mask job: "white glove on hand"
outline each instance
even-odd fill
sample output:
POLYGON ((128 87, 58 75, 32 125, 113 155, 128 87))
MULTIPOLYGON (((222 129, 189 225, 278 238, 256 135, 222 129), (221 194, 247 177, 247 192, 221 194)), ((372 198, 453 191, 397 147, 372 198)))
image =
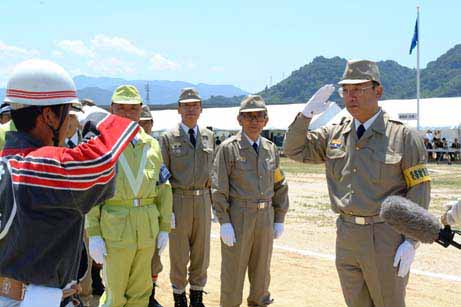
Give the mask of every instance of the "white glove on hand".
POLYGON ((157 238, 157 243, 158 253, 159 255, 163 252, 166 247, 169 240, 169 236, 168 232, 164 231, 160 231, 157 238))
POLYGON ((171 229, 175 229, 176 227, 175 219, 175 215, 176 214, 172 213, 171 218, 171 229))
POLYGON ((93 258, 95 262, 99 264, 103 264, 104 260, 104 256, 107 256, 107 252, 105 243, 102 237, 100 236, 93 236, 89 238, 89 251, 91 258, 93 258))
POLYGON ((221 238, 224 244, 225 244, 230 247, 232 247, 236 242, 235 233, 233 227, 231 223, 225 223, 221 225, 220 232, 221 238))
POLYGON ((335 87, 331 84, 327 84, 320 88, 309 100, 305 105, 302 112, 305 117, 312 118, 315 114, 319 114, 323 112, 329 108, 335 102, 328 102, 328 98, 331 96, 335 89, 335 87))
POLYGON ((59 288, 54 288, 37 285, 29 284, 26 288, 25 295, 23 300, 20 304, 21 307, 39 307, 60 306, 61 301, 63 296, 63 290, 59 288))
POLYGON ((442 215, 441 220, 442 224, 445 225, 453 225, 460 224, 461 218, 461 207, 460 203, 457 199, 456 201, 451 201, 448 203, 444 205, 446 212, 442 215))
POLYGON ((407 240, 405 240, 398 248, 395 256, 393 266, 395 267, 399 266, 398 276, 403 278, 404 277, 409 273, 410 269, 415 257, 415 252, 416 252, 415 248, 411 242, 407 240))
POLYGON ((281 237, 284 231, 284 224, 282 223, 274 223, 273 229, 273 233, 274 239, 277 239, 281 237))

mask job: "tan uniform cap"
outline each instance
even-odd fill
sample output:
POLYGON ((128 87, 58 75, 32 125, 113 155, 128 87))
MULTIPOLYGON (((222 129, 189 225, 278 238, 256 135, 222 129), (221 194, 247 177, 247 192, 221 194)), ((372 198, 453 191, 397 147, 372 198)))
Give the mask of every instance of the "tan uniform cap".
POLYGON ((257 95, 250 95, 245 98, 242 101, 240 105, 239 113, 246 112, 251 112, 266 111, 267 113, 267 110, 265 102, 261 96, 257 95))
POLYGON ((142 100, 140 95, 136 87, 132 85, 122 85, 115 89, 115 90, 112 97, 112 103, 117 104, 142 104, 142 100))
POLYGON ((373 81, 381 83, 380 79, 380 75, 379 71, 378 66, 375 62, 367 60, 356 60, 354 61, 348 61, 342 79, 338 84, 342 85, 343 84, 357 84, 364 83, 369 81, 373 81))
POLYGON ((141 113, 140 118, 140 120, 153 120, 153 118, 150 109, 148 105, 144 105, 143 104, 141 113))
POLYGON ((197 102, 201 102, 202 100, 198 93, 195 89, 191 88, 185 88, 181 90, 181 93, 178 102, 181 103, 197 102))

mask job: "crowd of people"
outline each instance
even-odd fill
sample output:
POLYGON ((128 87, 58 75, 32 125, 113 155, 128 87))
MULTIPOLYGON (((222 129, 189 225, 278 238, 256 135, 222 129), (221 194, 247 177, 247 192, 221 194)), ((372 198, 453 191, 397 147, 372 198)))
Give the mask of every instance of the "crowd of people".
MULTIPOLYGON (((96 108, 90 100, 78 101, 74 82, 63 68, 49 61, 31 60, 17 65, 8 81, 5 102, 1 109, 0 148, 0 306, 11 307, 89 306, 92 290, 88 268, 93 264, 100 268, 104 291, 99 300, 99 307, 161 307, 156 291, 156 284, 163 269, 161 255, 169 245, 170 281, 175 307, 203 307, 210 255, 210 233, 212 218, 220 224, 221 254, 220 307, 241 306, 246 272, 249 278, 250 288, 247 305, 253 307, 270 305, 274 300, 269 288, 273 242, 284 234, 285 217, 289 209, 288 184, 281 166, 277 148, 283 139, 281 134, 272 135, 272 141, 261 136, 270 116, 262 96, 249 95, 242 100, 237 118, 242 130, 222 141, 211 130, 197 125, 202 109, 202 100, 195 89, 187 88, 181 91, 177 104, 180 119, 175 127, 156 139, 152 137, 153 117, 134 85, 121 85, 113 92, 109 112, 96 108)), ((328 188, 332 209, 337 215, 336 268, 346 304, 352 306, 403 307, 410 270, 420 242, 395 230, 379 214, 383 200, 389 195, 401 195, 427 209, 430 203, 431 179, 426 167, 427 157, 425 144, 420 136, 400 122, 392 120, 378 105, 383 89, 377 64, 369 60, 348 61, 338 90, 351 117, 344 117, 339 124, 308 131, 312 117, 325 111, 334 103, 328 100, 336 88, 331 84, 321 87, 308 101, 288 129, 283 146, 286 157, 302 163, 325 163, 328 188)), ((457 204, 452 204, 440 220, 445 224, 458 223, 461 215, 457 204)), ((305 277, 296 275, 294 284, 305 277)))
POLYGON ((440 130, 434 130, 434 132, 431 130, 427 130, 423 138, 424 143, 425 147, 428 151, 428 160, 440 162, 441 160, 446 159, 450 163, 456 160, 460 160, 461 156, 461 145, 458 138, 454 138, 451 143, 443 136, 440 130))

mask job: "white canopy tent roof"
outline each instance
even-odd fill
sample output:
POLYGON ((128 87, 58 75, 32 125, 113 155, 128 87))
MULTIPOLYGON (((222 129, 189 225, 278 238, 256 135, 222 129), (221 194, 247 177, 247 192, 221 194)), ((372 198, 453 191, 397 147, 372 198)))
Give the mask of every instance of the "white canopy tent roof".
MULTIPOLYGON (((217 130, 223 130, 232 131, 241 130, 237 118, 239 107, 228 107, 226 108, 207 108, 203 110, 198 123, 201 127, 210 126, 217 130)), ((305 104, 285 104, 281 105, 267 105, 268 111, 269 121, 265 129, 272 130, 287 130, 289 125, 292 123, 295 117, 303 108, 305 104)), ((151 112, 154 119, 153 131, 164 131, 169 129, 175 127, 180 120, 180 116, 176 110, 160 110, 151 112)), ((341 110, 337 105, 333 105, 329 109, 319 116, 315 116, 311 125, 314 129, 323 126, 341 110)))
MULTIPOLYGON (((420 129, 452 129, 457 128, 461 122, 461 97, 454 97, 450 98, 436 98, 420 99, 420 129)), ((399 120, 400 121, 411 127, 416 128, 417 124, 416 116, 417 110, 417 103, 416 99, 403 99, 401 100, 387 100, 379 101, 379 105, 388 113, 391 119, 399 120)), ((349 112, 344 108, 329 121, 328 124, 339 123, 344 116, 350 116, 349 112)))

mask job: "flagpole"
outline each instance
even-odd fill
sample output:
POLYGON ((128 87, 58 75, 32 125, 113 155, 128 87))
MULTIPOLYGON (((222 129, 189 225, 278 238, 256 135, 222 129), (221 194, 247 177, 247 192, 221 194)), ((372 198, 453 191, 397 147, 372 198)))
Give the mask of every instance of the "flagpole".
POLYGON ((417 41, 417 59, 416 80, 416 84, 417 90, 416 88, 417 100, 417 129, 419 132, 420 128, 420 46, 421 42, 420 35, 421 31, 420 24, 420 16, 419 14, 420 8, 421 7, 417 6, 417 27, 418 31, 417 36, 418 34, 417 41))

